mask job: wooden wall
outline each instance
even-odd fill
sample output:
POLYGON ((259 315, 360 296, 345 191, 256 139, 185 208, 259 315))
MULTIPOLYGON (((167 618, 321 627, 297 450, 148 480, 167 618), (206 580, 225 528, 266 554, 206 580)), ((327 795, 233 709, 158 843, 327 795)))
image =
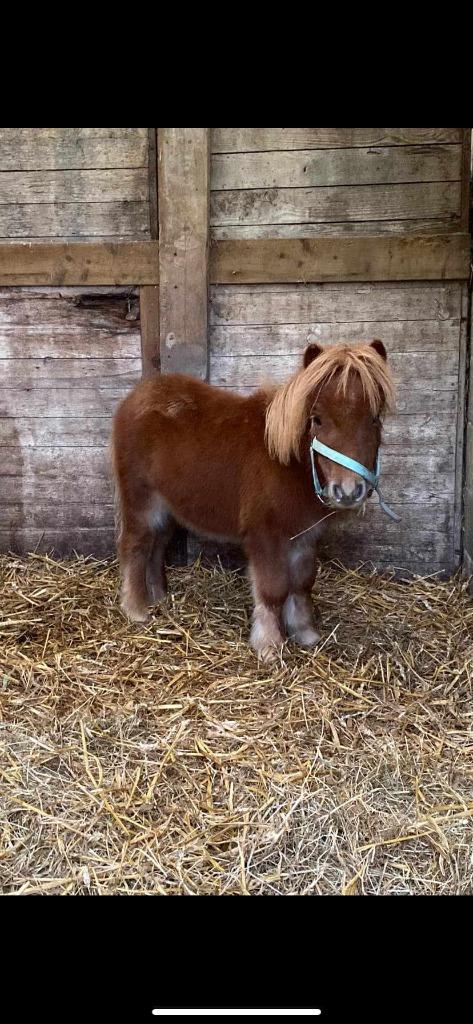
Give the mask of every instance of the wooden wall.
MULTIPOLYGON (((182 371, 205 377, 218 386, 248 392, 267 379, 284 380, 298 365, 304 346, 314 340, 333 342, 384 339, 399 386, 398 414, 387 424, 383 474, 386 497, 403 516, 400 527, 385 518, 374 503, 363 521, 354 520, 341 537, 333 528, 324 550, 353 564, 364 561, 427 573, 458 568, 461 556, 468 273, 469 130, 460 128, 240 129, 0 129, 0 549, 107 554, 113 550, 113 515, 107 449, 112 414, 118 402, 143 373, 182 371)), ((467 534, 473 538, 473 520, 467 509, 467 534)), ((190 541, 190 556, 199 549, 190 541)))
POLYGON ((120 238, 146 239, 152 237, 155 212, 150 196, 150 169, 153 165, 152 139, 147 128, 1 128, 0 133, 0 239, 59 239, 120 238))
MULTIPOLYGON (((463 453, 463 413, 465 358, 465 286, 456 282, 377 283, 375 259, 371 264, 375 284, 217 285, 211 288, 210 381, 222 387, 249 391, 268 379, 282 380, 297 368, 305 345, 315 340, 330 343, 384 339, 399 387, 398 413, 387 425, 383 475, 386 495, 402 516, 402 524, 390 523, 373 504, 363 521, 352 521, 340 536, 332 526, 325 551, 353 563, 369 559, 379 565, 413 569, 420 572, 452 571, 461 561, 461 484, 458 479, 463 453)), ((339 129, 229 128, 212 130, 212 232, 214 239, 306 238, 323 236, 445 234, 464 229, 464 129, 339 129)))
POLYGON ((337 128, 212 128, 212 230, 215 238, 297 237, 356 234, 435 234, 460 231, 464 197, 462 192, 463 148, 463 128, 337 128))
POLYGON ((54 550, 60 555, 69 555, 74 551, 102 556, 113 551, 114 529, 108 455, 111 416, 117 404, 141 377, 141 344, 138 300, 134 292, 119 293, 42 290, 0 290, 0 551, 54 550))

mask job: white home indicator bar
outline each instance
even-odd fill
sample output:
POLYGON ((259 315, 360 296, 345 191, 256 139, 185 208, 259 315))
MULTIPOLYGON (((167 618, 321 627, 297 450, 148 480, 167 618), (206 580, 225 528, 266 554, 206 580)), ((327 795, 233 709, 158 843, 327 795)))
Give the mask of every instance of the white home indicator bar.
POLYGON ((323 1011, 316 1009, 212 1009, 179 1009, 161 1010, 157 1009, 153 1011, 153 1016, 161 1017, 168 1016, 251 1016, 321 1016, 323 1011))

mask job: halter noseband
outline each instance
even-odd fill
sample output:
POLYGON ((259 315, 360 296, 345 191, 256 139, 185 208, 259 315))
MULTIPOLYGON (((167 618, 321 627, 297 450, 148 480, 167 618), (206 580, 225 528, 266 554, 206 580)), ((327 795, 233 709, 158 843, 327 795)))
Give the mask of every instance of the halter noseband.
POLYGON ((338 452, 328 447, 314 437, 310 449, 315 492, 322 503, 327 506, 324 489, 321 484, 316 465, 316 453, 353 472, 367 481, 378 496, 381 508, 394 522, 400 522, 401 518, 385 503, 379 486, 381 474, 381 457, 378 450, 375 472, 371 471, 361 464, 338 452))

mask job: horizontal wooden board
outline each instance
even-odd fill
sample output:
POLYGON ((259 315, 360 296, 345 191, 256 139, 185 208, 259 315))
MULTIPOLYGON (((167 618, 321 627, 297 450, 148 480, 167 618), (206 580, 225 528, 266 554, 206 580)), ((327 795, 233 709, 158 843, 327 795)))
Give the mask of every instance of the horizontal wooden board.
POLYGON ((116 549, 114 532, 111 528, 100 529, 96 527, 91 529, 69 528, 65 530, 40 528, 36 529, 26 526, 19 529, 8 529, 0 527, 0 551, 23 555, 30 553, 53 553, 59 558, 69 559, 75 554, 99 558, 107 558, 115 553, 116 549))
POLYGON ((149 203, 143 202, 130 203, 126 202, 98 203, 71 204, 65 203, 19 205, 15 204, 0 206, 0 238, 18 238, 31 236, 35 238, 53 238, 57 236, 78 237, 85 235, 92 237, 96 235, 105 236, 115 236, 150 237, 150 220, 149 203))
MULTIPOLYGON (((34 501, 40 503, 46 499, 55 500, 60 495, 63 504, 86 502, 93 504, 109 504, 111 499, 108 450, 102 447, 91 449, 25 449, 8 448, 8 458, 2 460, 2 471, 0 475, 0 485, 3 503, 7 505, 34 501)), ((383 476, 387 500, 403 503, 430 503, 444 499, 445 495, 452 494, 452 506, 454 501, 455 466, 451 456, 427 457, 422 455, 385 453, 383 476)))
POLYGON ((9 530, 85 530, 104 529, 111 530, 115 528, 115 514, 113 504, 90 505, 85 502, 79 503, 62 504, 60 499, 52 504, 32 504, 27 506, 23 504, 9 505, 0 504, 0 529, 9 530))
MULTIPOLYGON (((390 353, 390 364, 399 389, 418 391, 458 391, 459 351, 440 349, 436 352, 430 352, 427 358, 425 351, 414 352, 390 353)), ((296 355, 280 356, 276 359, 271 356, 260 355, 240 357, 218 356, 211 358, 211 382, 220 387, 259 387, 269 380, 275 383, 284 383, 289 377, 300 369, 300 357, 296 355)))
POLYGON ((63 203, 67 204, 133 202, 147 203, 149 199, 149 189, 148 172, 146 168, 130 169, 76 170, 69 171, 17 172, 0 173, 0 205, 13 204, 46 204, 63 203))
POLYGON ((65 414, 69 411, 65 409, 62 416, 55 418, 34 417, 0 418, 0 448, 10 447, 29 448, 98 448, 109 444, 111 437, 111 420, 109 416, 96 417, 73 418, 65 414))
POLYGON ((460 181, 462 176, 462 145, 439 146, 434 145, 429 147, 367 148, 332 150, 225 154, 213 156, 211 186, 213 191, 251 189, 296 188, 404 183, 417 182, 460 181))
POLYGON ((326 188, 277 189, 213 192, 211 199, 211 225, 301 224, 315 222, 384 221, 429 218, 443 219, 451 223, 453 229, 460 230, 462 201, 462 191, 460 182, 440 183, 340 187, 326 188))
POLYGON ((377 237, 334 239, 225 241, 215 242, 211 248, 210 279, 213 284, 258 284, 288 282, 302 283, 309 282, 391 281, 468 280, 470 275, 471 257, 471 239, 468 234, 403 238, 377 237))
MULTIPOLYGON (((111 422, 109 417, 72 418, 63 416, 56 418, 34 418, 0 419, 0 447, 32 447, 37 448, 64 447, 95 448, 108 445, 111 435, 111 422)), ((456 452, 456 427, 455 410, 449 413, 438 413, 435 417, 422 412, 389 418, 384 427, 384 447, 392 451, 419 452, 444 456, 456 452)))
POLYGON ((141 380, 142 364, 141 358, 135 359, 99 359, 85 358, 5 359, 0 360, 0 379, 4 389, 46 388, 51 390, 57 388, 116 388, 117 386, 129 389, 141 380))
POLYGON ((25 449, 9 448, 7 459, 3 458, 0 473, 0 489, 2 504, 7 505, 38 503, 49 501, 53 503, 59 500, 64 504, 76 503, 91 504, 111 504, 112 494, 109 454, 107 448, 89 449, 25 449))
POLYGON ((218 241, 276 239, 337 238, 373 236, 374 232, 377 236, 448 235, 462 230, 457 223, 453 224, 445 219, 417 219, 390 221, 358 221, 339 223, 284 224, 248 225, 220 225, 211 227, 211 243, 218 241))
POLYGON ((0 286, 96 286, 150 285, 159 283, 159 244, 153 241, 118 243, 111 239, 106 244, 85 242, 67 243, 14 243, 0 244, 0 286))
POLYGON ((79 329, 69 332, 61 333, 52 327, 49 331, 47 326, 37 330, 33 328, 11 328, 3 329, 0 323, 0 359, 54 359, 61 357, 71 359, 94 360, 102 357, 123 360, 140 358, 140 336, 135 323, 127 333, 121 333, 113 337, 107 329, 85 332, 87 328, 83 328, 84 334, 79 329))
POLYGON ((367 323, 371 321, 405 321, 434 320, 441 321, 461 318, 461 286, 456 284, 422 284, 324 285, 311 284, 304 286, 292 285, 254 286, 243 287, 222 285, 211 287, 211 325, 258 326, 284 324, 367 323))
MULTIPOLYGON (((270 325, 261 327, 249 326, 214 326, 211 331, 210 343, 213 360, 219 356, 236 357, 265 355, 274 357, 295 355, 300 358, 308 345, 313 343, 326 344, 351 344, 371 341, 375 339, 382 339, 389 352, 394 351, 398 353, 418 351, 424 352, 427 360, 431 352, 447 349, 458 353, 460 337, 460 320, 446 321, 414 321, 400 322, 384 321, 368 323, 310 324, 270 325)), ((0 339, 0 356, 2 351, 0 339)))
POLYGON ((125 168, 146 167, 148 159, 148 128, 0 128, 0 171, 28 171, 91 168, 125 168))
MULTIPOLYGON (((458 415, 458 396, 455 390, 437 391, 432 390, 422 394, 422 415, 433 417, 441 414, 452 416, 452 421, 458 415)), ((411 390, 397 390, 396 416, 410 416, 417 415, 420 410, 419 392, 411 390)), ((225 389, 244 396, 254 393, 255 388, 238 386, 238 387, 225 389)))
POLYGON ((16 390, 3 388, 0 380, 0 418, 16 419, 21 417, 34 418, 42 417, 55 419, 63 417, 66 409, 71 418, 94 418, 109 417, 113 415, 119 403, 128 394, 128 389, 119 386, 101 389, 97 386, 93 388, 72 388, 67 387, 50 389, 45 388, 16 390))
POLYGON ((212 153, 239 153, 278 150, 292 150, 396 146, 412 145, 461 144, 463 129, 459 128, 213 128, 212 133, 212 153))

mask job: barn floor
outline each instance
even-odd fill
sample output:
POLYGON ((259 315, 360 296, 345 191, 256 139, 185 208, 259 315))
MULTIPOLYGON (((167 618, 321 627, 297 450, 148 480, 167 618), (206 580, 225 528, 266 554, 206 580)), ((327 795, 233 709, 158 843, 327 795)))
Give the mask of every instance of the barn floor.
POLYGON ((323 642, 317 655, 289 650, 278 668, 261 668, 247 647, 249 593, 244 578, 200 568, 172 572, 173 599, 148 628, 129 627, 116 608, 117 566, 93 562, 59 563, 34 555, 28 560, 0 557, 0 888, 3 893, 28 894, 464 894, 473 892, 473 603, 463 583, 414 580, 409 584, 332 567, 322 569, 317 587, 323 642))

